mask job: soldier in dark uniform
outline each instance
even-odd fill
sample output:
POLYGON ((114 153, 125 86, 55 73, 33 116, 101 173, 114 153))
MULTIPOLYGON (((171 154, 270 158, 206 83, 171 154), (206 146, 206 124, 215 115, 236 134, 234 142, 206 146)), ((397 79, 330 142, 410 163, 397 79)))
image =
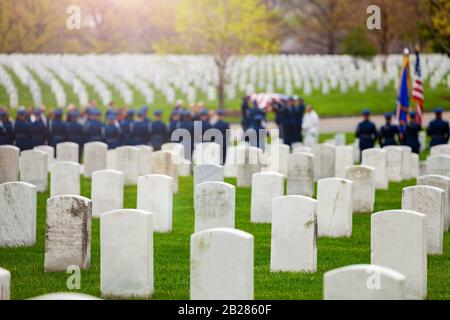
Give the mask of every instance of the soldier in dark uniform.
POLYGON ((436 119, 431 122, 427 130, 427 134, 431 137, 430 148, 438 145, 447 144, 449 140, 450 134, 450 130, 449 123, 443 120, 443 110, 440 108, 435 109, 436 119))
POLYGON ((162 111, 157 109, 154 113, 155 120, 152 122, 151 127, 151 136, 150 143, 153 147, 155 151, 160 151, 163 144, 165 144, 168 140, 168 130, 166 124, 162 122, 161 117, 162 119, 162 111))
POLYGON ((295 121, 293 130, 294 130, 292 143, 301 142, 303 142, 302 131, 303 119, 305 112, 306 109, 304 104, 304 100, 298 97, 299 96, 294 96, 293 99, 294 100, 293 105, 293 112, 295 117, 295 121))
POLYGON ((14 141, 14 135, 13 124, 10 122, 8 114, 6 110, 7 109, 0 108, 0 145, 12 145, 14 141))
POLYGON ((116 120, 116 114, 112 113, 110 113, 107 118, 106 124, 103 130, 104 132, 103 137, 104 135, 104 140, 107 145, 109 150, 115 149, 121 146, 122 144, 122 129, 118 122, 116 120))
POLYGON ((68 142, 70 142, 78 144, 81 151, 83 148, 84 139, 83 130, 83 126, 78 121, 80 114, 78 110, 73 110, 68 113, 67 124, 68 138, 68 142))
POLYGON ((249 128, 250 124, 249 114, 250 104, 250 98, 249 96, 245 96, 243 99, 241 106, 242 120, 242 125, 244 132, 249 128))
POLYGON ((392 117, 393 117, 392 113, 386 113, 385 115, 386 123, 380 130, 380 143, 381 147, 389 146, 398 145, 398 141, 400 133, 398 126, 392 124, 392 117))
POLYGON ((254 141, 250 141, 250 145, 254 147, 257 147, 262 149, 265 150, 265 136, 268 134, 264 134, 265 130, 265 128, 263 124, 264 119, 264 115, 260 113, 256 113, 252 118, 252 124, 250 128, 250 129, 255 131, 257 140, 255 145, 254 141))
MULTIPOLYGON (((182 114, 180 125, 180 129, 183 129, 188 131, 190 135, 190 141, 185 141, 184 137, 182 143, 185 149, 185 158, 189 160, 192 158, 192 155, 194 148, 195 143, 194 138, 194 134, 195 128, 190 111, 184 110, 182 114), (189 149, 190 147, 190 151, 189 153, 189 149)), ((174 142, 178 142, 180 141, 176 141, 174 142)))
POLYGON ((127 115, 125 119, 120 123, 122 131, 123 139, 123 144, 126 145, 131 145, 131 140, 130 131, 131 127, 134 122, 135 111, 132 109, 127 110, 127 115))
POLYGON ((276 113, 275 117, 275 121, 279 129, 279 134, 281 139, 283 139, 285 143, 288 142, 289 138, 286 134, 287 129, 286 125, 288 121, 288 116, 287 107, 285 101, 281 100, 279 101, 273 101, 272 103, 272 107, 275 113, 276 113))
POLYGON ((205 132, 212 128, 211 123, 210 125, 208 112, 205 108, 204 110, 201 110, 199 114, 200 118, 202 131, 201 130, 202 138, 201 142, 205 142, 205 132))
POLYGON ((405 134, 405 145, 411 147, 413 153, 420 154, 421 145, 419 139, 419 134, 422 130, 422 128, 416 119, 416 113, 411 111, 410 116, 410 120, 408 124, 406 125, 405 134))
POLYGON ((181 119, 182 113, 181 115, 180 111, 174 110, 171 115, 171 120, 169 126, 169 135, 172 135, 173 132, 181 127, 181 119))
POLYGON ((100 119, 101 119, 101 112, 97 109, 91 109, 89 110, 88 111, 88 119, 85 123, 83 133, 84 131, 84 135, 86 142, 102 142, 103 140, 103 125, 100 119))
POLYGON ((225 117, 224 109, 223 111, 222 109, 217 111, 218 121, 215 123, 214 128, 220 131, 222 135, 223 140, 219 142, 222 146, 222 164, 224 164, 226 160, 226 155, 228 143, 227 131, 230 127, 228 123, 224 121, 224 115, 225 117))
POLYGON ((27 121, 27 117, 26 110, 22 109, 17 111, 17 115, 14 127, 15 133, 15 144, 21 151, 33 149, 32 147, 31 124, 27 121))
POLYGON ((359 138, 359 145, 361 152, 367 149, 373 148, 377 139, 377 131, 376 127, 374 123, 370 121, 370 114, 372 113, 367 109, 363 111, 363 120, 358 126, 356 132, 356 137, 359 138))
POLYGON ((50 121, 49 126, 49 145, 56 147, 57 144, 64 142, 66 142, 68 137, 67 127, 65 123, 64 123, 62 119, 63 115, 63 111, 60 109, 56 109, 54 112, 53 116, 53 120, 50 121))
POLYGON ((35 118, 33 122, 32 121, 30 127, 31 125, 32 147, 33 147, 45 145, 48 138, 48 130, 42 118, 42 111, 38 109, 33 110, 33 114, 35 118))
POLYGON ((142 109, 138 114, 138 120, 135 122, 130 126, 130 135, 131 145, 135 146, 144 145, 148 145, 150 136, 150 129, 148 125, 148 122, 145 121, 145 113, 142 109))

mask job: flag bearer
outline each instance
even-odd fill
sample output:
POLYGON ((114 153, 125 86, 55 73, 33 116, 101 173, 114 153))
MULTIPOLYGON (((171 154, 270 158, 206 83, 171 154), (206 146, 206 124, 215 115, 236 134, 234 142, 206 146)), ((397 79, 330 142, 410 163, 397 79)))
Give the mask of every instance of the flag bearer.
POLYGON ((411 112, 409 118, 410 116, 410 120, 406 127, 405 132, 405 145, 406 145, 412 148, 412 152, 418 154, 420 154, 421 145, 419 139, 419 134, 422 130, 421 126, 420 125, 417 121, 417 116, 415 112, 411 112))

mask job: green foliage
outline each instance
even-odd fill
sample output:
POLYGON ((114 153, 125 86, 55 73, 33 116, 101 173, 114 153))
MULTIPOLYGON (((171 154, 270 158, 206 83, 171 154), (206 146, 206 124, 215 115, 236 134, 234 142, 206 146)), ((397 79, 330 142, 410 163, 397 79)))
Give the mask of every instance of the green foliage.
POLYGON ((344 53, 355 57, 367 59, 372 59, 377 53, 377 49, 373 43, 368 36, 365 30, 361 28, 355 28, 349 32, 343 41, 343 49, 344 53))

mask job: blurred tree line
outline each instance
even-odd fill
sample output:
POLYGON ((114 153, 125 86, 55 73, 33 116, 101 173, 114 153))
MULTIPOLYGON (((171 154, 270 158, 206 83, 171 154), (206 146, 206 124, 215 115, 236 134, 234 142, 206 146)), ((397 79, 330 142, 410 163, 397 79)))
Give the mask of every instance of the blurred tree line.
POLYGON ((0 52, 47 53, 86 53, 147 52, 164 51, 206 53, 223 48, 203 45, 216 39, 231 40, 225 34, 232 35, 233 48, 230 53, 291 52, 333 54, 347 53, 356 55, 369 56, 377 53, 384 54, 400 52, 403 47, 420 45, 424 51, 434 51, 450 53, 450 1, 445 0, 242 0, 237 2, 232 0, 149 0, 0 0, 0 52), (366 10, 369 5, 378 5, 381 10, 381 30, 369 30, 365 27, 368 16, 366 10), (81 29, 69 30, 66 25, 68 17, 67 8, 72 5, 78 5, 81 10, 81 29), (253 19, 246 14, 231 14, 228 10, 249 10, 254 5, 257 18, 253 19), (241 46, 235 46, 237 40, 241 46))

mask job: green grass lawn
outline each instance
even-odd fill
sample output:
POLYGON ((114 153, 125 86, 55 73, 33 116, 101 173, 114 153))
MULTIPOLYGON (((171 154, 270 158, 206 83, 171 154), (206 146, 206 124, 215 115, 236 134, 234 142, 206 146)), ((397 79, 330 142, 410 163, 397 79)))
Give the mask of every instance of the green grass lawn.
MULTIPOLYGON (((249 188, 237 188, 236 209, 236 227, 252 234, 255 238, 254 254, 255 274, 254 281, 255 299, 321 299, 323 274, 331 269, 353 264, 370 264, 370 215, 354 215, 353 236, 349 239, 337 239, 319 238, 318 243, 318 272, 313 274, 303 273, 269 273, 271 225, 256 225, 250 223, 250 201, 251 194, 249 188)), ((169 234, 154 234, 154 268, 155 290, 154 299, 189 299, 189 249, 190 237, 194 229, 194 218, 192 184, 193 178, 180 178, 180 192, 174 198, 173 232, 169 234)), ((66 282, 69 275, 65 273, 44 273, 44 249, 46 200, 50 194, 44 193, 38 195, 38 218, 37 245, 33 247, 12 249, 0 248, 0 266, 12 272, 12 299, 24 299, 52 292, 67 291, 66 282)), ((450 299, 450 234, 445 234, 445 252, 443 256, 429 257, 428 268, 429 299, 450 299)), ((100 296, 99 269, 99 220, 94 220, 92 226, 92 265, 90 269, 82 272, 80 293, 100 296)), ((389 191, 378 191, 376 198, 376 211, 401 208, 401 188, 414 184, 414 180, 403 183, 392 184, 389 191)), ((136 208, 136 187, 127 187, 125 191, 125 208, 136 208)), ((82 195, 90 198, 90 180, 82 178, 82 195)), ((226 181, 235 184, 234 178, 226 181)))
MULTIPOLYGON (((324 95, 318 90, 314 90, 310 96, 304 97, 306 103, 314 106, 321 117, 342 116, 346 116, 359 115, 362 110, 369 107, 376 114, 381 114, 394 111, 396 105, 397 93, 392 83, 386 87, 384 91, 379 92, 374 85, 368 87, 366 93, 360 93, 356 87, 350 87, 347 94, 341 94, 339 90, 331 90, 330 94, 324 95)), ((445 84, 441 84, 435 89, 431 89, 427 80, 425 84, 426 109, 432 111, 436 106, 440 106, 446 110, 450 110, 450 89, 445 84)), ((6 67, 6 71, 10 74, 19 91, 19 101, 20 105, 28 106, 32 105, 32 99, 31 94, 28 88, 20 83, 20 81, 11 69, 6 67)), ((168 118, 173 105, 166 102, 165 98, 160 91, 155 91, 155 102, 150 106, 152 110, 160 109, 164 111, 164 119, 168 118)), ((55 108, 55 99, 49 87, 38 79, 39 84, 43 93, 43 102, 49 110, 55 108)), ((145 99, 136 88, 131 87, 134 95, 134 103, 131 107, 137 109, 146 104, 145 99)), ((240 110, 241 97, 244 93, 239 93, 236 99, 226 101, 226 107, 229 109, 240 110)), ((63 83, 64 88, 67 96, 67 103, 72 103, 78 104, 78 99, 74 94, 72 89, 63 83)), ((101 100, 92 87, 85 83, 90 99, 95 99, 99 105, 101 109, 104 109, 101 100)), ((218 101, 207 101, 206 95, 198 94, 197 101, 205 101, 208 108, 213 109, 217 109, 218 101)), ((124 105, 123 100, 117 91, 113 87, 108 86, 112 94, 114 100, 119 107, 124 105)), ((0 105, 8 105, 9 101, 3 88, 0 85, 0 105)), ((184 99, 186 104, 188 104, 187 98, 179 92, 177 92, 177 97, 184 99)), ((232 117, 227 120, 233 122, 239 122, 239 117, 232 117)), ((301 90, 298 90, 294 93, 300 96, 305 96, 301 90)))

